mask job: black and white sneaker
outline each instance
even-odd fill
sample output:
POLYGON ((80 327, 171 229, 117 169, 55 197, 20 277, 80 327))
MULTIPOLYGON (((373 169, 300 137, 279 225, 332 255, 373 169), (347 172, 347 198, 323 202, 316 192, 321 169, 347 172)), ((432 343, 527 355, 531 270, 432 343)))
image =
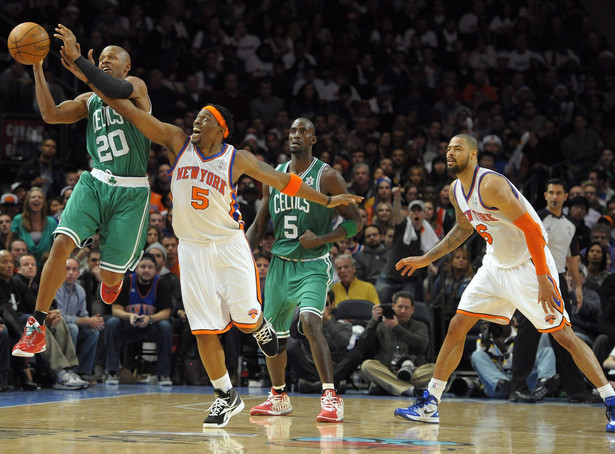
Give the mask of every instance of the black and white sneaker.
POLYGON ((259 347, 264 354, 268 357, 272 357, 276 356, 278 352, 279 346, 277 335, 272 325, 263 317, 263 322, 259 330, 252 333, 253 336, 256 340, 259 347))
POLYGON ((203 424, 203 428, 220 428, 225 427, 232 416, 238 413, 243 409, 245 405, 235 388, 231 388, 227 393, 225 393, 219 389, 214 389, 215 400, 209 409, 210 412, 203 424))

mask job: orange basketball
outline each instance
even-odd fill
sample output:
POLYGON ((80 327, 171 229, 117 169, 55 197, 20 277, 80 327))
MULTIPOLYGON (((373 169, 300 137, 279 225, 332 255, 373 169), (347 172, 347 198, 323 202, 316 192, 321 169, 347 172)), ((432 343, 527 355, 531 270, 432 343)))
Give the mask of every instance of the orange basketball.
POLYGON ((20 63, 27 65, 31 65, 40 62, 47 56, 50 46, 50 40, 48 35, 44 28, 37 24, 32 22, 25 22, 16 26, 11 32, 8 38, 8 49, 14 59, 20 63))

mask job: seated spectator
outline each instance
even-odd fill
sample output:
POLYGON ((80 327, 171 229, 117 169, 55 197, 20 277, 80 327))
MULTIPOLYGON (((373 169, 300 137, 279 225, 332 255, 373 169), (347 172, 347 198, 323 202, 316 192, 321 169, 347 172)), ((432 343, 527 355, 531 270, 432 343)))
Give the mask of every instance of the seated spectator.
POLYGON ((16 178, 18 180, 27 182, 33 187, 39 187, 43 190, 43 194, 48 197, 59 194, 63 185, 64 177, 64 173, 56 159, 57 149, 57 145, 55 140, 50 138, 46 138, 39 144, 39 149, 40 153, 38 157, 23 163, 19 169, 16 178))
POLYGON ((165 248, 167 253, 166 256, 166 262, 165 266, 169 269, 170 272, 174 274, 178 277, 180 276, 180 270, 177 252, 178 238, 173 234, 166 234, 162 239, 161 243, 165 248))
POLYGON ((93 371, 99 334, 105 327, 104 318, 99 314, 90 317, 86 308, 86 297, 85 290, 77 282, 80 274, 78 261, 70 256, 66 261, 66 280, 57 292, 55 297, 60 313, 68 325, 75 349, 79 359, 78 374, 91 375, 93 371))
MULTIPOLYGON (((582 304, 579 310, 577 301, 576 292, 571 292, 570 294, 573 310, 570 317, 574 333, 592 348, 594 341, 599 334, 599 325, 602 314, 602 309, 599 295, 597 291, 600 288, 587 282, 588 271, 586 266, 579 262, 579 275, 582 288, 582 304)), ((572 277, 569 271, 566 271, 566 278, 569 288, 572 288, 572 277)))
POLYGON ((16 195, 11 193, 6 193, 1 196, 0 201, 0 213, 4 215, 8 215, 11 219, 20 211, 21 207, 20 207, 18 199, 16 195))
POLYGON ((607 266, 610 259, 608 251, 601 243, 594 241, 588 246, 584 259, 584 263, 586 266, 588 271, 588 275, 587 279, 594 282, 599 287, 605 279, 610 273, 607 266))
POLYGON ((169 319, 172 307, 172 297, 168 286, 156 273, 156 259, 149 253, 144 253, 138 265, 135 273, 125 276, 123 289, 112 307, 113 316, 108 320, 106 332, 107 356, 106 370, 107 374, 106 383, 111 385, 119 383, 120 358, 122 354, 124 344, 146 341, 155 342, 158 356, 157 368, 158 384, 165 386, 171 386, 172 382, 170 378, 171 368, 172 340, 172 327, 169 319))
MULTIPOLYGON (((85 389, 89 387, 89 382, 82 379, 73 371, 78 365, 78 359, 68 326, 60 313, 57 309, 51 309, 48 314, 45 324, 47 329, 46 336, 46 350, 37 356, 37 366, 39 362, 48 370, 53 378, 52 389, 67 390, 74 390, 85 389)), ((30 292, 34 300, 38 293, 37 265, 33 254, 26 254, 20 257, 17 272, 12 278, 15 285, 24 292, 30 292)))
MULTIPOLYGON (((514 318, 509 325, 505 326, 483 321, 481 325, 481 337, 477 341, 476 349, 471 356, 472 367, 478 374, 486 395, 491 398, 508 398, 511 388, 511 373, 513 357, 513 349, 516 332, 514 318)), ((515 391, 514 398, 519 401, 538 401, 544 399, 547 395, 556 391, 560 383, 560 377, 556 372, 556 365, 555 356, 547 334, 543 334, 539 344, 533 369, 527 380, 527 389, 532 390, 531 395, 521 391, 515 391)))
POLYGON ((336 304, 349 299, 359 299, 371 301, 374 305, 379 305, 380 303, 376 289, 373 284, 358 279, 355 275, 356 269, 355 260, 350 254, 342 254, 337 257, 334 264, 340 282, 332 285, 331 290, 334 292, 336 304))
POLYGON ((152 225, 148 227, 147 231, 146 248, 152 244, 156 243, 161 241, 162 237, 162 231, 157 227, 152 225))
POLYGON ((581 190, 579 186, 570 188, 568 207, 564 207, 564 214, 568 215, 570 220, 572 221, 575 226, 575 232, 579 245, 579 249, 582 250, 588 246, 591 240, 591 230, 588 226, 585 221, 589 208, 589 203, 585 197, 581 195, 573 196, 573 189, 578 188, 581 190))
POLYGON ((29 252, 26 243, 21 238, 13 237, 9 246, 9 250, 14 261, 14 264, 17 265, 20 257, 25 254, 29 252))
POLYGON ((7 214, 2 213, 0 216, 0 249, 4 250, 4 249, 8 250, 10 245, 11 240, 13 235, 11 231, 12 218, 7 214))
POLYGON ((38 266, 41 267, 42 263, 41 260, 44 253, 49 251, 53 242, 53 233, 58 224, 56 219, 47 215, 47 206, 45 194, 39 187, 34 187, 28 191, 23 207, 23 211, 15 216, 12 223, 12 232, 26 243, 28 250, 36 257, 38 266))
POLYGON ((27 359, 22 357, 11 357, 11 350, 20 338, 25 322, 34 310, 35 301, 32 295, 24 290, 23 287, 16 286, 13 279, 14 271, 14 261, 9 251, 0 250, 0 315, 4 320, 0 334, 0 388, 6 389, 10 387, 12 371, 16 373, 23 390, 32 391, 38 388, 37 384, 33 382, 31 371, 28 367, 27 359), (11 369, 11 361, 13 364, 11 369))
POLYGON ((378 226, 374 225, 369 225, 364 228, 364 247, 362 251, 354 255, 356 266, 356 277, 371 284, 375 284, 386 262, 386 258, 387 250, 382 241, 382 233, 378 226))
MULTIPOLYGON (((353 332, 353 328, 351 324, 336 320, 333 315, 334 301, 335 295, 329 290, 322 320, 322 330, 329 347, 334 373, 334 382, 338 393, 343 393, 346 386, 344 382, 346 377, 340 375, 338 366, 347 354, 353 332)), ((296 329, 291 328, 291 336, 287 345, 288 361, 293 376, 297 381, 299 393, 321 393, 321 388, 320 378, 314 362, 309 344, 306 337, 299 334, 296 329)), ((293 322, 291 326, 296 327, 297 323, 293 322)))
POLYGON ((432 378, 435 366, 432 362, 427 365, 424 356, 429 344, 428 327, 422 322, 411 318, 415 309, 412 295, 408 292, 400 291, 393 295, 392 312, 385 312, 385 306, 375 306, 372 310, 372 317, 357 342, 368 347, 367 356, 374 358, 363 361, 361 368, 363 375, 370 383, 369 394, 383 394, 415 396, 415 389, 424 389, 432 378))
POLYGON ((438 347, 443 341, 450 321, 456 312, 459 301, 463 292, 470 282, 474 274, 471 257, 468 251, 465 248, 461 247, 451 253, 447 258, 440 266, 431 291, 431 295, 432 299, 431 304, 434 311, 434 341, 438 347))

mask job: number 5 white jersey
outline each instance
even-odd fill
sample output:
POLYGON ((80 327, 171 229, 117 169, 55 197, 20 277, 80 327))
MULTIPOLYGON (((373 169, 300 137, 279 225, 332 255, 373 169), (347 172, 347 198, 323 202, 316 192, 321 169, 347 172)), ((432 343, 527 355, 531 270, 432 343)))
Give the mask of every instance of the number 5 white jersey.
POLYGON ((226 239, 236 239, 239 234, 243 237, 244 224, 233 187, 233 164, 237 150, 231 145, 222 143, 222 150, 213 156, 205 157, 199 149, 188 138, 169 173, 171 180, 171 189, 174 210, 173 229, 180 240, 198 243, 204 243, 212 241, 220 242, 226 239))
MULTIPOLYGON (((514 221, 508 218, 496 208, 485 206, 481 198, 480 189, 480 184, 485 175, 492 173, 502 176, 496 172, 476 166, 471 186, 467 195, 458 179, 453 182, 453 194, 459 208, 477 231, 487 242, 485 258, 492 261, 499 268, 512 268, 522 265, 531 258, 523 231, 514 225, 514 221)), ((547 234, 538 215, 532 206, 513 184, 503 177, 502 184, 509 184, 514 194, 522 203, 534 221, 540 225, 545 242, 547 244, 547 234)))

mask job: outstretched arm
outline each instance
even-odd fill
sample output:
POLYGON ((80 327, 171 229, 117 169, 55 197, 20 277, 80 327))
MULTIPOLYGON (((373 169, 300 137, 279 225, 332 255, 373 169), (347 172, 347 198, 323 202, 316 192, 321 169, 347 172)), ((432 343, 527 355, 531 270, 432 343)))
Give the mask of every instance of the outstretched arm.
POLYGON ((472 225, 459 208, 454 197, 449 198, 455 209, 456 217, 456 223, 446 236, 429 251, 424 255, 416 257, 408 257, 401 260, 396 264, 396 269, 401 270, 401 274, 411 276, 415 270, 424 267, 435 261, 459 247, 470 237, 474 230, 472 225))
MULTIPOLYGON (((281 191, 287 193, 290 191, 289 182, 292 187, 294 178, 290 174, 277 171, 267 164, 257 159, 253 154, 243 150, 237 150, 234 173, 238 175, 245 173, 260 181, 281 191)), ((339 205, 345 205, 362 202, 363 197, 350 194, 342 194, 331 196, 327 196, 305 184, 306 183, 302 183, 292 190, 293 194, 297 196, 328 207, 335 207, 339 205)))

